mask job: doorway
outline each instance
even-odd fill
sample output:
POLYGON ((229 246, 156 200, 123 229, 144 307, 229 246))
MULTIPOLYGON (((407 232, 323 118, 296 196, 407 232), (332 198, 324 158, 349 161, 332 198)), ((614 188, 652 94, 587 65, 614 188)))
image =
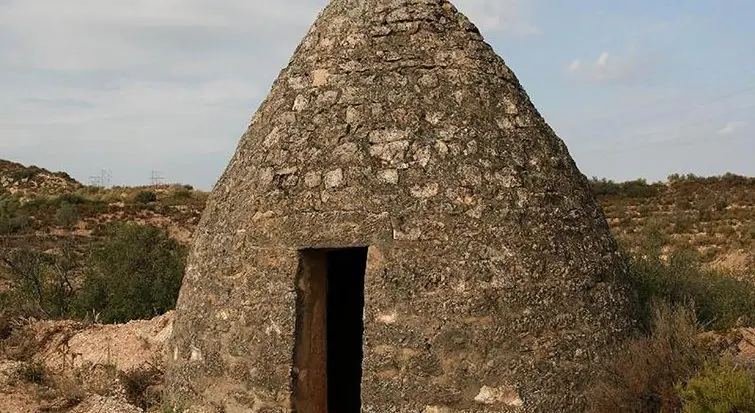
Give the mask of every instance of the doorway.
POLYGON ((300 264, 297 280, 297 313, 294 352, 293 387, 294 391, 293 406, 296 413, 358 413, 361 409, 361 392, 363 331, 364 285, 368 247, 336 249, 310 249, 299 251, 300 264))

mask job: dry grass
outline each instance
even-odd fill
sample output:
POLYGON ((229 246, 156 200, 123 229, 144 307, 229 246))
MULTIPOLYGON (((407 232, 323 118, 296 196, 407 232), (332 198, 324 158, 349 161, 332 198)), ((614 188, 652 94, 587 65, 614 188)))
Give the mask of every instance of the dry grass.
POLYGON ((701 330, 693 310, 685 307, 678 307, 674 309, 667 305, 659 305, 655 309, 651 334, 632 341, 604 368, 601 376, 589 395, 592 413, 613 413, 617 412, 632 413, 673 412, 681 411, 682 403, 675 386, 679 381, 692 377, 713 351, 697 339, 701 330))

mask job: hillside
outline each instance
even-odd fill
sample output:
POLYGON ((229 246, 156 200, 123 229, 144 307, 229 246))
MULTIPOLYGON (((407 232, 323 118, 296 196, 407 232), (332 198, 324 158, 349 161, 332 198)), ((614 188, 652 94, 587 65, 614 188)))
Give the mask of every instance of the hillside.
POLYGON ((755 278, 755 179, 729 174, 719 177, 671 176, 667 182, 650 184, 640 180, 620 183, 594 179, 590 182, 603 207, 609 224, 618 239, 630 250, 635 250, 646 243, 656 243, 667 252, 689 249, 699 252, 702 262, 711 267, 743 277, 755 278))
POLYGON ((184 244, 190 243, 192 233, 204 207, 206 194, 183 185, 144 187, 124 187, 102 188, 83 185, 62 172, 53 172, 37 167, 28 167, 0 159, 0 252, 12 248, 30 248, 45 251, 63 243, 84 247, 89 243, 96 241, 108 224, 116 222, 129 222, 152 225, 166 229, 175 239, 184 244))
POLYGON ((51 172, 45 169, 34 166, 26 166, 5 160, 0 159, 0 194, 4 191, 24 197, 32 197, 40 195, 60 195, 74 192, 83 186, 64 172, 51 172))

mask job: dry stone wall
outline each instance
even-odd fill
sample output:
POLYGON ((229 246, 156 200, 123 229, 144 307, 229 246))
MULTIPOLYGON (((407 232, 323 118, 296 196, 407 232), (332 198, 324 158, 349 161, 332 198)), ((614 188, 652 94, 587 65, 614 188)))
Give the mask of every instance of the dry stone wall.
POLYGON ((169 389, 175 400, 194 405, 198 411, 290 412, 298 249, 358 245, 370 245, 366 278, 365 331, 362 394, 364 412, 583 412, 583 391, 598 360, 631 330, 630 301, 622 282, 623 270, 602 212, 564 145, 538 113, 512 72, 484 41, 474 25, 445 0, 334 0, 318 18, 253 118, 227 170, 215 188, 198 230, 178 308, 173 341, 169 389))

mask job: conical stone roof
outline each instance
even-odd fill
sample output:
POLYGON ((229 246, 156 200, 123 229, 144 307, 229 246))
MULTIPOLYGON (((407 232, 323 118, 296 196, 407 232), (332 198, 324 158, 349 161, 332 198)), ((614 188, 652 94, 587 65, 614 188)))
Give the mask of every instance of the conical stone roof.
POLYGON ((628 295, 621 281, 624 273, 602 212, 566 148, 534 107, 518 80, 470 21, 445 0, 333 0, 322 12, 256 112, 229 165, 213 191, 196 236, 179 302, 172 344, 167 393, 175 400, 209 409, 222 405, 229 411, 288 411, 292 403, 292 359, 296 322, 296 281, 300 249, 369 245, 365 288, 362 405, 363 412, 584 411, 583 393, 599 359, 631 330, 628 295))

